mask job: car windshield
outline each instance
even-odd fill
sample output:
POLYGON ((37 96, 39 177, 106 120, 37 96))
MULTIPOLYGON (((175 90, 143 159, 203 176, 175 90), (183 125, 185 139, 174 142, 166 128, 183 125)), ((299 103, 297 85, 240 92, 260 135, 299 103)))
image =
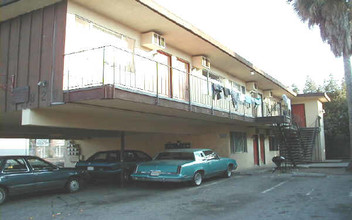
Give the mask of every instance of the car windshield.
POLYGON ((194 160, 194 154, 189 152, 161 152, 163 153, 159 153, 155 159, 156 160, 194 160))
POLYGON ((95 154, 94 155, 87 159, 87 161, 92 162, 112 162, 119 161, 120 159, 120 153, 118 152, 99 152, 95 154))

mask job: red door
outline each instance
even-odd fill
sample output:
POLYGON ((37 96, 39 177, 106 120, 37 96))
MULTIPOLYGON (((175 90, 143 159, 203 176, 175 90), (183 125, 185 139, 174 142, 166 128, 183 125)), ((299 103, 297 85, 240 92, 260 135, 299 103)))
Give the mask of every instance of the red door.
POLYGON ((264 135, 260 135, 260 148, 261 160, 264 165, 265 163, 265 144, 264 140, 265 142, 265 137, 264 135))
POLYGON ((254 160, 254 164, 259 166, 259 156, 258 141, 258 135, 254 135, 253 140, 253 146, 254 160))
POLYGON ((293 105, 292 106, 292 113, 294 117, 294 121, 301 127, 306 127, 306 123, 305 110, 305 105, 303 104, 295 104, 293 105))

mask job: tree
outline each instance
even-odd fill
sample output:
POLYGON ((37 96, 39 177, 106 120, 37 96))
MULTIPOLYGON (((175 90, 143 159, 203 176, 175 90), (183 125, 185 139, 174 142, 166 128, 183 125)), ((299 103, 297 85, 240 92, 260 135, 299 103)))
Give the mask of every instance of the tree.
POLYGON ((329 95, 335 93, 335 92, 341 90, 339 89, 343 89, 339 87, 338 83, 334 77, 333 74, 329 74, 329 78, 328 79, 324 79, 324 83, 322 88, 322 92, 323 91, 327 93, 329 93, 329 95))
MULTIPOLYGON (((289 2, 293 1, 293 6, 303 22, 308 22, 308 26, 312 27, 316 25, 319 26, 321 35, 323 41, 328 43, 332 51, 337 58, 343 56, 346 88, 347 92, 347 100, 349 120, 349 135, 352 137, 352 78, 350 58, 352 51, 352 38, 351 36, 352 30, 351 26, 352 18, 351 2, 348 0, 288 0, 289 2)), ((350 157, 352 160, 352 138, 350 140, 350 157)))
POLYGON ((300 91, 297 85, 296 84, 292 84, 291 87, 292 91, 298 94, 299 92, 300 94, 300 91))
POLYGON ((318 92, 318 87, 314 81, 307 75, 306 77, 306 81, 303 89, 303 93, 314 93, 318 92))

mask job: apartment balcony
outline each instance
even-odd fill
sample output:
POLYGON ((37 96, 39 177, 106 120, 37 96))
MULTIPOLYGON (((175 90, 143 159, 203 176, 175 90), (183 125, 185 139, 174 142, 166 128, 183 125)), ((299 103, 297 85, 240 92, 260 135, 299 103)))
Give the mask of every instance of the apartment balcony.
POLYGON ((142 55, 112 46, 105 46, 96 48, 65 54, 64 81, 63 88, 66 102, 83 102, 106 99, 122 99, 136 103, 142 103, 188 111, 198 113, 202 113, 250 122, 266 123, 277 120, 279 121, 286 120, 287 117, 283 117, 284 109, 279 106, 274 106, 252 97, 248 102, 249 94, 239 94, 237 91, 237 97, 231 94, 234 90, 220 81, 210 78, 206 71, 200 70, 196 70, 190 71, 190 68, 173 66, 168 63, 158 62, 154 57, 155 54, 151 53, 142 55), (220 93, 219 97, 213 89, 214 85, 220 86, 224 90, 220 93), (225 88, 229 93, 225 95, 225 88))

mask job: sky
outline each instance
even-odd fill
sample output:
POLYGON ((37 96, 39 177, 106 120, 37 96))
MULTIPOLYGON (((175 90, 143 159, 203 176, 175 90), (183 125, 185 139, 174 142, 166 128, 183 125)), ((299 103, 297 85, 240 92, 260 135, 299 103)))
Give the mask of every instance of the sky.
POLYGON ((342 58, 335 58, 328 44, 323 42, 320 36, 320 32, 318 27, 309 29, 307 24, 302 22, 293 9, 291 5, 287 4, 286 0, 176 0, 153 0, 178 16, 195 26, 252 63, 257 67, 269 74, 288 86, 296 84, 302 92, 307 74, 319 85, 333 73, 336 80, 341 80, 344 74, 342 58))

